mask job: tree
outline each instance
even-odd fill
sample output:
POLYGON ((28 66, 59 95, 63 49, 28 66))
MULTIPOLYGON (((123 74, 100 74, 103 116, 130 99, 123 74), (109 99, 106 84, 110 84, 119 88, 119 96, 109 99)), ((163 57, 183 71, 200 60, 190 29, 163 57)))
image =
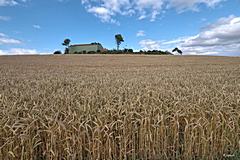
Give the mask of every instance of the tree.
POLYGON ((115 38, 117 46, 117 50, 119 50, 119 47, 122 42, 124 42, 124 40, 121 34, 117 34, 116 36, 115 34, 115 38))
POLYGON ((128 49, 129 54, 130 53, 133 53, 134 52, 133 49, 128 49))
POLYGON ((61 44, 68 47, 69 47, 71 40, 69 39, 65 39, 63 43, 61 44))
POLYGON ((173 52, 177 52, 182 55, 182 53, 183 53, 180 49, 177 48, 173 49, 172 53, 173 52))
POLYGON ((62 52, 60 51, 56 51, 52 54, 62 54, 62 52))
POLYGON ((125 53, 129 52, 127 51, 129 50, 125 48, 123 51, 125 53))
POLYGON ((65 53, 63 54, 68 54, 69 52, 69 47, 71 40, 69 39, 65 39, 63 43, 61 44, 64 46, 66 46, 65 53))

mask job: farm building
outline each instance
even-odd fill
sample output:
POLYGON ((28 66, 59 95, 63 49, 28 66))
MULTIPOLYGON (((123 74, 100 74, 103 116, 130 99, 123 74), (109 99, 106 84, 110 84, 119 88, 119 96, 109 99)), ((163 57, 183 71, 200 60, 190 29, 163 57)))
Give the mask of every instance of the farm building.
POLYGON ((104 51, 104 49, 100 43, 93 43, 89 44, 78 44, 69 46, 69 54, 83 53, 96 52, 100 52, 104 51))

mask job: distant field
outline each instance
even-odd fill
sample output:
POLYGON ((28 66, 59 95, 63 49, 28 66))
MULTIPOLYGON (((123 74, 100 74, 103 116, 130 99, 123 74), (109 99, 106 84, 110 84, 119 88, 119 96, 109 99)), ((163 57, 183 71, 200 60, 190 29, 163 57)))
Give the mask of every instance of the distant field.
POLYGON ((193 159, 236 159, 240 150, 240 58, 227 57, 189 56, 172 56, 90 55, 63 55, 59 56, 0 56, 0 159, 44 159, 129 159, 180 159, 184 160, 193 159))

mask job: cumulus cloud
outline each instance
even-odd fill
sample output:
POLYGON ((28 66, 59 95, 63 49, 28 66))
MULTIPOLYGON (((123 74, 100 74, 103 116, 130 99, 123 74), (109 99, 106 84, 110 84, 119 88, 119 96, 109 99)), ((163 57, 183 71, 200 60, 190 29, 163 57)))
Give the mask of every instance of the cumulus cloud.
POLYGON ((10 6, 18 4, 15 0, 0 0, 0 6, 9 6, 10 4, 10 6))
POLYGON ((19 40, 12 38, 9 37, 3 33, 0 33, 0 45, 15 44, 20 44, 23 43, 19 40))
POLYGON ((157 19, 158 15, 168 9, 173 8, 177 10, 182 12, 188 10, 196 11, 197 10, 199 5, 204 5, 208 7, 214 7, 218 4, 225 0, 120 0, 97 0, 99 1, 93 0, 82 0, 82 3, 85 7, 88 12, 93 14, 102 20, 102 22, 106 22, 115 23, 117 22, 116 18, 118 15, 133 16, 133 15, 137 16, 139 20, 145 19, 147 18, 151 20, 149 21, 154 21, 157 19))
POLYGON ((184 47, 193 47, 198 46, 202 47, 215 46, 223 46, 233 44, 240 44, 240 17, 236 17, 232 15, 232 16, 227 17, 225 18, 221 18, 215 23, 208 26, 204 28, 204 30, 197 35, 193 36, 186 40, 183 44, 184 47))
POLYGON ((140 45, 142 49, 147 51, 148 50, 159 50, 161 47, 161 41, 157 41, 150 39, 145 39, 147 40, 142 40, 139 42, 139 46, 140 45))
POLYGON ((158 48, 159 45, 160 47, 166 49, 170 49, 177 46, 181 48, 185 54, 231 54, 240 55, 240 17, 237 17, 232 15, 230 16, 221 18, 214 23, 209 25, 205 27, 197 34, 192 36, 182 37, 179 38, 174 40, 167 41, 145 40, 139 42, 139 45, 144 49, 149 50, 147 49, 158 48))
POLYGON ((41 29, 41 26, 36 24, 35 25, 34 23, 33 28, 37 29, 41 29))
POLYGON ((31 49, 17 48, 11 48, 13 49, 5 50, 0 50, 0 55, 33 55, 46 54, 50 54, 52 53, 44 52, 40 52, 35 49, 31 49))
POLYGON ((179 12, 182 12, 188 10, 198 11, 199 10, 198 6, 201 4, 203 4, 207 6, 208 7, 214 8, 212 7, 214 7, 221 2, 225 0, 170 0, 168 4, 167 3, 167 8, 177 8, 175 9, 179 12))
POLYGON ((92 4, 95 2, 96 4, 95 0, 82 0, 82 4, 86 6, 85 7, 89 13, 93 13, 96 17, 100 18, 102 22, 108 22, 118 24, 120 23, 114 18, 117 14, 124 15, 130 15, 134 14, 135 11, 131 9, 131 4, 129 0, 120 0, 122 1, 114 0, 101 0, 99 1, 101 2, 96 5, 92 4))
POLYGON ((21 2, 25 2, 28 0, 0 0, 0 6, 13 6, 19 4, 21 2))
POLYGON ((138 37, 144 37, 145 35, 145 31, 141 30, 139 30, 136 35, 138 37))
POLYGON ((112 18, 112 17, 114 14, 112 11, 104 7, 91 7, 90 9, 89 7, 87 11, 90 13, 92 13, 96 16, 100 18, 102 22, 109 22, 114 23, 117 21, 113 19, 112 18))

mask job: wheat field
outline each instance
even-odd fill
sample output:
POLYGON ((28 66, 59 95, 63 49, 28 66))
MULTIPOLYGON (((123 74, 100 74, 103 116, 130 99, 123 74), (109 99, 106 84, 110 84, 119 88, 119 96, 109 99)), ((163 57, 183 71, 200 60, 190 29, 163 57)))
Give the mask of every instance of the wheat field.
POLYGON ((189 160, 194 159, 235 159, 240 150, 240 58, 232 57, 184 56, 105 55, 67 55, 63 56, 0 56, 0 159, 7 160, 52 160, 64 159, 68 160, 83 159, 103 160, 138 159, 160 160, 169 159, 189 160))

